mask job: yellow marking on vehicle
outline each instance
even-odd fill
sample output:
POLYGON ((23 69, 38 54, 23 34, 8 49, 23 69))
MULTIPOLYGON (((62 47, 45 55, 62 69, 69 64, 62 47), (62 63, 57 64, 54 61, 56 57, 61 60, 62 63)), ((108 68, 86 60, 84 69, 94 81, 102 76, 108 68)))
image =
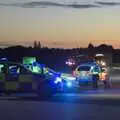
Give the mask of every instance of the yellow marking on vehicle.
POLYGON ((23 83, 27 83, 25 82, 29 83, 32 83, 33 79, 32 81, 32 75, 20 75, 18 79, 20 82, 21 83, 22 82, 23 83))
POLYGON ((19 83, 15 81, 6 81, 5 84, 5 89, 8 90, 17 90, 19 87, 19 83))
POLYGON ((4 82, 5 80, 5 74, 0 74, 0 82, 4 82))

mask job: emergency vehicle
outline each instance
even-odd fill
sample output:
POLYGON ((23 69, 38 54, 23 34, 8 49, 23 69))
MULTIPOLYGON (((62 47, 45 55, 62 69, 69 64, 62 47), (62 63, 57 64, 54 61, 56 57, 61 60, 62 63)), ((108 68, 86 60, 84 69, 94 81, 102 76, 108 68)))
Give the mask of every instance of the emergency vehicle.
POLYGON ((57 79, 56 83, 59 82, 60 82, 61 86, 61 90, 64 91, 65 87, 69 88, 75 85, 75 82, 76 78, 70 74, 58 72, 54 70, 49 68, 44 65, 37 62, 36 57, 23 57, 23 59, 22 64, 28 68, 28 69, 34 73, 43 74, 46 76, 49 75, 56 77, 57 77, 57 79))
POLYGON ((86 63, 82 64, 78 66, 77 67, 74 72, 74 76, 76 76, 76 78, 79 83, 79 84, 84 83, 88 83, 92 82, 93 84, 93 88, 97 88, 97 82, 99 79, 99 74, 101 71, 100 67, 95 63, 86 63))
POLYGON ((78 66, 77 67, 74 72, 74 76, 76 76, 76 78, 80 85, 80 83, 85 83, 92 82, 93 88, 98 88, 98 81, 103 81, 105 88, 109 88, 110 87, 109 80, 109 75, 107 70, 109 69, 105 69, 101 68, 101 66, 95 62, 91 62, 93 63, 85 63, 78 66))
POLYGON ((30 71, 27 67, 22 64, 15 63, 7 61, 4 61, 0 62, 0 90, 1 94, 3 92, 8 94, 14 92, 35 92, 39 95, 37 96, 50 96, 57 91, 58 88, 60 87, 61 79, 57 76, 49 74, 45 75, 46 74, 42 74, 35 72, 30 71))
POLYGON ((38 63, 36 57, 23 57, 22 64, 27 67, 30 71, 35 72, 33 73, 45 74, 49 72, 49 68, 47 67, 43 64, 38 63))

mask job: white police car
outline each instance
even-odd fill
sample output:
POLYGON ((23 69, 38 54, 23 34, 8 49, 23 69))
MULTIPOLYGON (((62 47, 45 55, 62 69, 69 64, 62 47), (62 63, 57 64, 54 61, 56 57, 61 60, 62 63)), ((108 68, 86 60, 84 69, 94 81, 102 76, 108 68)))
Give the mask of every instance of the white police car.
POLYGON ((99 65, 95 63, 91 62, 93 63, 88 63, 82 64, 78 66, 77 67, 74 72, 74 75, 79 83, 85 83, 92 82, 93 83, 93 87, 96 88, 97 88, 97 83, 100 78, 99 75, 101 73, 101 69, 99 65))

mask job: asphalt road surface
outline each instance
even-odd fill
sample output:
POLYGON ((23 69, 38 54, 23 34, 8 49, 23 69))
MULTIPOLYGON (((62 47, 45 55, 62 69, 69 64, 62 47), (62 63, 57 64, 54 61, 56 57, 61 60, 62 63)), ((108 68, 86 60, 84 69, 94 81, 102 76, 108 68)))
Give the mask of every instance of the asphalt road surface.
MULTIPOLYGON (((0 98, 0 120, 120 120, 120 87, 116 89, 112 88, 108 90, 100 89, 96 91, 91 90, 87 90, 75 93, 71 93, 57 94, 52 97, 53 98, 45 99, 38 99, 35 94, 28 94, 24 93, 11 94, 10 96, 2 95, 0 98)), ((112 82, 119 81, 120 76, 119 72, 115 70, 115 72, 114 70, 111 75, 112 79, 112 82)))
POLYGON ((24 95, 20 95, 20 94, 16 97, 12 96, 8 97, 4 97, 6 96, 0 98, 0 119, 3 120, 120 120, 120 91, 98 91, 96 92, 92 91, 88 91, 84 93, 74 94, 68 93, 70 94, 57 94, 50 99, 42 100, 34 96, 35 97, 24 97, 24 95))

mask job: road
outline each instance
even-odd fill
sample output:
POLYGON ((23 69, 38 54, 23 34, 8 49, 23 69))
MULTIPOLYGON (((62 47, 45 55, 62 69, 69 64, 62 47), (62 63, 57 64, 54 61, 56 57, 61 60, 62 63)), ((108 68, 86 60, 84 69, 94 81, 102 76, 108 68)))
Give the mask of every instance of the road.
POLYGON ((117 94, 115 91, 107 92, 100 91, 98 92, 89 91, 89 92, 77 94, 70 94, 72 93, 66 94, 61 94, 63 95, 58 94, 54 96, 53 97, 53 98, 45 100, 41 100, 35 97, 1 97, 0 100, 0 118, 3 120, 50 120, 109 120, 107 119, 111 120, 116 119, 114 120, 119 120, 120 116, 120 112, 119 114, 120 108, 120 98, 119 94, 120 92, 119 90, 117 94))
MULTIPOLYGON (((57 94, 52 97, 53 98, 47 99, 38 99, 35 94, 23 94, 21 93, 17 94, 13 94, 9 96, 4 95, 0 97, 0 119, 3 120, 119 120, 120 118, 120 87, 116 89, 111 88, 113 89, 108 90, 100 89, 97 91, 89 90, 83 91, 79 93, 71 93, 57 94)), ((120 75, 119 72, 112 73, 112 77, 117 78, 119 78, 120 75)), ((112 82, 117 80, 116 79, 112 79, 112 82)))

